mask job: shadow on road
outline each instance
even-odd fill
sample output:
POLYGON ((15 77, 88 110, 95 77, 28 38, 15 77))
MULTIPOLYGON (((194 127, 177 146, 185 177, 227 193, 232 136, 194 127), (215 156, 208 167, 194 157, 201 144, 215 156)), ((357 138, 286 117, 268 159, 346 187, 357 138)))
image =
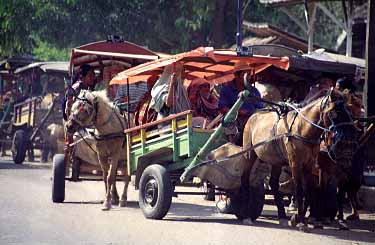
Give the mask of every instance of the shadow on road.
POLYGON ((0 164, 0 169, 46 169, 51 168, 51 166, 50 164, 40 163, 32 163, 16 164, 12 162, 8 161, 1 161, 0 164))
MULTIPOLYGON (((170 211, 167 217, 164 218, 165 221, 175 221, 197 223, 215 223, 237 225, 243 225, 241 221, 237 220, 234 216, 229 216, 224 218, 219 216, 218 215, 215 207, 213 207, 195 204, 173 203, 170 211)), ((361 221, 347 221, 350 231, 340 231, 337 222, 332 222, 332 224, 324 226, 324 229, 314 229, 310 226, 308 232, 312 234, 321 235, 343 240, 354 242, 362 242, 375 243, 375 222, 372 220, 366 220, 362 219, 361 221)), ((252 226, 256 227, 276 229, 291 230, 297 231, 297 229, 291 226, 283 227, 276 223, 269 221, 277 221, 277 211, 268 210, 263 212, 260 218, 252 226)))
MULTIPOLYGON (((103 200, 93 200, 91 201, 64 201, 64 204, 80 205, 83 204, 92 204, 96 205, 103 204, 103 200)), ((139 209, 139 206, 137 201, 129 201, 128 200, 127 205, 126 207, 123 208, 135 208, 139 209)), ((118 206, 117 205, 113 205, 111 211, 121 211, 122 208, 118 208, 118 206)))

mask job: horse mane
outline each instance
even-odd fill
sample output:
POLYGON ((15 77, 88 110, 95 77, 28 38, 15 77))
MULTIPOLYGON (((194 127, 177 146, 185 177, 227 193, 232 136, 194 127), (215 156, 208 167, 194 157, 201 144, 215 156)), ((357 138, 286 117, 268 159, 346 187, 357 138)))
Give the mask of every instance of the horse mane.
POLYGON ((112 104, 109 98, 108 99, 107 91, 105 90, 101 90, 99 91, 95 91, 91 92, 93 96, 97 98, 98 100, 111 106, 112 106, 112 104))
POLYGON ((318 100, 319 100, 324 96, 326 96, 329 91, 329 89, 324 89, 320 90, 315 94, 311 97, 304 100, 296 106, 299 108, 308 107, 316 104, 318 100))

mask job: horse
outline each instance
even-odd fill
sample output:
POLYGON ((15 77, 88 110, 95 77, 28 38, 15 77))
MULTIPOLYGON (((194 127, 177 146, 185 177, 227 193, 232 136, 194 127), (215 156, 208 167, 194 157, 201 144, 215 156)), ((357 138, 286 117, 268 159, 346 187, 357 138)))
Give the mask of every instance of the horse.
MULTIPOLYGON (((304 231, 307 229, 305 222, 305 210, 303 199, 311 199, 310 194, 304 188, 310 187, 303 183, 311 181, 313 168, 317 161, 321 136, 328 131, 336 131, 339 136, 345 135, 344 125, 348 126, 352 125, 351 117, 348 111, 345 107, 345 97, 341 92, 332 89, 319 92, 319 97, 298 108, 287 104, 294 109, 281 115, 279 112, 263 110, 252 115, 247 122, 244 129, 243 142, 244 148, 249 148, 261 142, 266 142, 258 147, 247 153, 248 162, 250 171, 249 176, 250 186, 252 179, 256 176, 257 168, 264 163, 279 168, 287 163, 290 167, 295 185, 295 194, 297 202, 298 215, 296 217, 299 228, 304 231), (346 115, 345 120, 336 116, 340 114, 346 115), (272 141, 268 142, 271 138, 275 138, 272 141)), ((281 203, 282 199, 280 197, 274 200, 278 207, 280 223, 285 224, 282 220, 286 218, 285 211, 281 203)), ((332 153, 340 155, 340 147, 345 150, 348 146, 342 147, 344 142, 339 140, 341 137, 336 137, 337 140, 331 149, 332 153)), ((340 161, 339 163, 343 169, 347 169, 351 166, 348 161, 340 161)), ((278 190, 273 189, 273 194, 277 196, 278 190)), ((273 174, 277 177, 277 172, 273 174)), ((243 221, 246 223, 247 219, 243 221)))
POLYGON ((124 182, 125 183, 123 192, 120 201, 116 187, 116 176, 119 160, 121 156, 125 156, 126 152, 124 131, 127 124, 127 119, 121 115, 119 109, 110 102, 106 94, 106 90, 91 92, 83 89, 72 105, 70 114, 67 121, 66 126, 68 132, 73 133, 82 128, 86 128, 93 126, 95 129, 94 135, 96 140, 96 147, 98 161, 102 170, 106 193, 102 208, 102 210, 109 210, 114 205, 119 204, 120 207, 125 207, 127 204, 127 193, 130 177, 125 170, 124 182))

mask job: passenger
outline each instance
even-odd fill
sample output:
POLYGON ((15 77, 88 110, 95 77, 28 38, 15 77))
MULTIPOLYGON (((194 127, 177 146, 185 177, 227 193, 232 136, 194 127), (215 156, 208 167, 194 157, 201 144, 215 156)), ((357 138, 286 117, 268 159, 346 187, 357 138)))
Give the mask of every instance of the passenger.
POLYGON ((197 78, 190 83, 187 90, 189 96, 189 100, 191 104, 191 108, 193 111, 193 117, 202 117, 207 119, 211 121, 218 115, 218 98, 215 94, 211 92, 211 88, 209 83, 206 79, 202 78, 197 78))
POLYGON ((150 108, 150 103, 152 98, 151 93, 151 91, 155 83, 158 79, 158 76, 154 75, 150 77, 149 77, 147 81, 147 83, 148 91, 143 95, 139 101, 139 102, 135 109, 134 120, 134 124, 137 126, 141 125, 155 121, 157 117, 157 113, 154 109, 150 108))
MULTIPOLYGON (((220 92, 219 105, 220 111, 224 114, 228 112, 230 108, 234 105, 237 100, 239 93, 245 89, 244 80, 245 73, 251 69, 244 61, 238 61, 234 67, 234 71, 235 79, 227 84, 223 85, 220 92)), ((236 123, 237 130, 233 128, 232 130, 226 130, 226 134, 228 135, 230 141, 237 144, 242 145, 242 136, 244 127, 249 117, 258 109, 263 107, 262 103, 254 101, 255 102, 244 101, 243 105, 238 112, 238 115, 236 123)), ((249 98, 255 97, 260 98, 261 96, 259 91, 252 85, 249 89, 250 93, 249 98)))
MULTIPOLYGON (((134 114, 136 106, 138 105, 140 100, 145 94, 149 90, 147 82, 144 81, 136 83, 127 85, 128 84, 122 84, 118 87, 115 98, 115 101, 119 101, 121 103, 125 103, 125 104, 129 103, 129 112, 134 114), (128 86, 129 88, 129 94, 128 91, 128 86)), ((123 109, 127 110, 127 106, 123 109)))
POLYGON ((151 93, 152 98, 150 104, 150 108, 154 109, 158 114, 157 119, 160 119, 176 113, 182 112, 190 109, 190 105, 187 93, 183 85, 183 82, 185 78, 185 73, 184 68, 182 64, 177 62, 175 65, 175 71, 173 71, 174 65, 169 65, 165 67, 163 72, 161 76, 152 88, 151 93))
POLYGON ((327 77, 322 77, 324 78, 319 79, 317 83, 314 85, 310 87, 310 91, 309 92, 306 96, 304 101, 307 101, 315 99, 317 95, 318 95, 320 91, 332 89, 330 88, 334 87, 334 83, 335 84, 333 80, 327 77))

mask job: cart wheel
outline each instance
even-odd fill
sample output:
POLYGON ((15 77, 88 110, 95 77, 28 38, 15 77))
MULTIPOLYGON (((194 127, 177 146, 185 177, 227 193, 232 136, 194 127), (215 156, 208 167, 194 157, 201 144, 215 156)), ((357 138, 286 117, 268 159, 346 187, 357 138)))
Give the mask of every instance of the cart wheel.
POLYGON ((151 219, 162 219, 168 212, 171 204, 173 191, 171 183, 169 174, 163 166, 154 164, 147 167, 142 174, 140 179, 139 196, 139 205, 142 210, 145 217, 151 219))
POLYGON ((79 159, 77 157, 73 157, 72 165, 71 180, 77 182, 75 181, 79 181, 80 171, 80 163, 81 163, 79 159))
POLYGON ((203 191, 206 193, 203 198, 205 199, 203 200, 211 201, 215 201, 215 186, 210 183, 206 181, 204 181, 203 184, 203 191))
POLYGON ((21 164, 24 162, 26 154, 27 148, 27 141, 26 132, 23 130, 17 130, 14 135, 13 138, 12 145, 12 149, 11 149, 13 160, 15 164, 21 164))
POLYGON ((265 199, 265 192, 264 185, 265 184, 261 183, 255 187, 251 186, 241 186, 239 193, 232 194, 230 198, 230 207, 236 217, 241 220, 247 218, 252 218, 250 219, 255 220, 260 216, 262 212, 265 199))
POLYGON ((63 154, 56 154, 53 159, 53 168, 52 189, 52 201, 56 203, 60 203, 64 201, 65 197, 65 155, 63 154))

